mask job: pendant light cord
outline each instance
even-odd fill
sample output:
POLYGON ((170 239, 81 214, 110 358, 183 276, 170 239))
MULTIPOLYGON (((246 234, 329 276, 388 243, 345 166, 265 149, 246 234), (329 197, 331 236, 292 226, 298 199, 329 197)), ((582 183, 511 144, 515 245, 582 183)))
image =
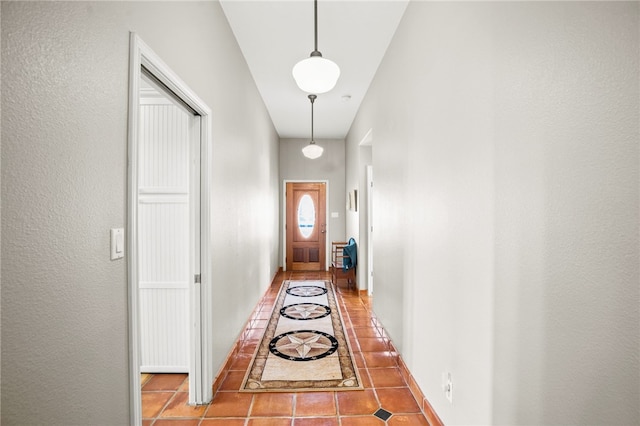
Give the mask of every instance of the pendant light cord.
POLYGON ((314 0, 314 51, 312 51, 310 56, 313 57, 322 57, 322 53, 318 51, 318 29, 317 8, 317 0, 314 0))
POLYGON ((318 51, 318 23, 317 16, 317 0, 314 0, 314 51, 318 51))
POLYGON ((310 99, 311 103, 311 144, 315 144, 314 137, 314 102, 317 96, 312 94, 307 97, 310 99))

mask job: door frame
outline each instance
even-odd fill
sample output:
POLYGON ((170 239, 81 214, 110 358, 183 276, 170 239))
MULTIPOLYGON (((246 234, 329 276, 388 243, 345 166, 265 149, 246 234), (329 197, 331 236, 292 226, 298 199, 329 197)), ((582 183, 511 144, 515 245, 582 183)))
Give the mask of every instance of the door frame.
POLYGON ((373 198, 374 194, 373 165, 367 165, 366 168, 367 202, 367 276, 367 287, 369 296, 373 296, 374 279, 373 250, 374 250, 373 243, 373 198))
POLYGON ((287 240, 286 235, 287 216, 286 193, 286 189, 287 183, 321 183, 325 184, 326 193, 325 194, 325 218, 326 222, 325 253, 325 271, 329 271, 330 247, 330 217, 329 206, 330 194, 329 181, 320 179, 306 180, 287 179, 283 180, 282 193, 282 230, 282 267, 283 271, 286 271, 287 240))
POLYGON ((189 403, 194 404, 202 404, 211 401, 213 384, 212 327, 211 242, 209 237, 211 228, 210 201, 209 195, 211 170, 211 140, 212 118, 210 109, 160 58, 135 32, 130 32, 129 96, 128 153, 127 261, 129 340, 130 408, 131 425, 140 425, 142 420, 141 384, 140 369, 140 313, 138 291, 138 257, 137 226, 138 184, 137 179, 138 169, 139 83, 143 67, 200 116, 200 234, 206 237, 200 239, 200 283, 194 283, 190 288, 190 322, 191 326, 189 379, 189 403))

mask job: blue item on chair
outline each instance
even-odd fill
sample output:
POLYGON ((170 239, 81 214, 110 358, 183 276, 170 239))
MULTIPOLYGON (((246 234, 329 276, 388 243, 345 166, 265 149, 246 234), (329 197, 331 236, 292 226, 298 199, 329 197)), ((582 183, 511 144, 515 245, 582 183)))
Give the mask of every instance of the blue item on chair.
POLYGON ((355 267, 357 263, 357 246, 356 242, 354 238, 350 238, 347 245, 343 248, 343 253, 345 257, 343 261, 343 271, 345 272, 355 267))

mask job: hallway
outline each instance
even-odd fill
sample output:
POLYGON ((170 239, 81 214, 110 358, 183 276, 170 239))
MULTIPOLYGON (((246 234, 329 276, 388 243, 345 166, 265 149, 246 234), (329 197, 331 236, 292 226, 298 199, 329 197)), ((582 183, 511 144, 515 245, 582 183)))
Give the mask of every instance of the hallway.
POLYGON ((207 406, 194 407, 186 405, 188 387, 186 374, 172 374, 142 375, 143 426, 190 425, 211 426, 216 425, 237 426, 340 426, 391 425, 429 425, 406 382, 412 380, 398 364, 398 355, 380 323, 371 310, 371 303, 366 295, 360 296, 353 290, 348 290, 343 282, 337 287, 340 306, 356 361, 365 386, 365 391, 281 393, 241 393, 237 391, 266 325, 282 280, 330 280, 330 274, 323 272, 281 272, 276 275, 270 288, 256 307, 237 345, 238 353, 226 372, 212 403, 207 406), (384 415, 378 411, 378 418, 374 414, 381 408, 392 414, 387 421, 380 420, 384 415))

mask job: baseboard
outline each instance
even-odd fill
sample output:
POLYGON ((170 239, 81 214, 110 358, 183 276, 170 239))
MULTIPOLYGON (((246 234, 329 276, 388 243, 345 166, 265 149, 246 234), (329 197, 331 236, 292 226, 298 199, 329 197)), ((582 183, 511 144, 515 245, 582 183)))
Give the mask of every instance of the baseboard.
POLYGON ((225 360, 225 361, 219 370, 212 387, 212 393, 214 398, 216 394, 219 389, 220 389, 222 384, 228 373, 233 362, 239 353, 240 343, 237 339, 225 360))
POLYGON ((220 388, 239 352, 246 339, 247 330, 250 329, 249 324, 252 320, 257 309, 259 309, 260 303, 264 298, 264 297, 274 283, 277 278, 282 271, 282 267, 279 267, 277 272, 274 275, 269 286, 258 300, 257 303, 230 350, 225 360, 217 374, 212 387, 214 397, 220 388))
MULTIPOLYGON (((402 375, 416 401, 418 402, 422 412, 428 421, 430 426, 443 426, 443 423, 419 387, 416 382, 392 341, 390 339, 390 349, 398 354, 398 364, 402 375)), ((371 300, 369 297, 368 290, 359 290, 359 296, 362 301, 368 304, 371 300)), ((385 334, 388 338, 389 336, 385 329, 385 334)))
POLYGON ((401 357, 398 357, 398 363, 403 377, 408 385, 411 392, 415 399, 420 405, 421 410, 427 419, 430 426, 444 426, 444 424, 435 411, 417 384, 415 380, 401 357))

